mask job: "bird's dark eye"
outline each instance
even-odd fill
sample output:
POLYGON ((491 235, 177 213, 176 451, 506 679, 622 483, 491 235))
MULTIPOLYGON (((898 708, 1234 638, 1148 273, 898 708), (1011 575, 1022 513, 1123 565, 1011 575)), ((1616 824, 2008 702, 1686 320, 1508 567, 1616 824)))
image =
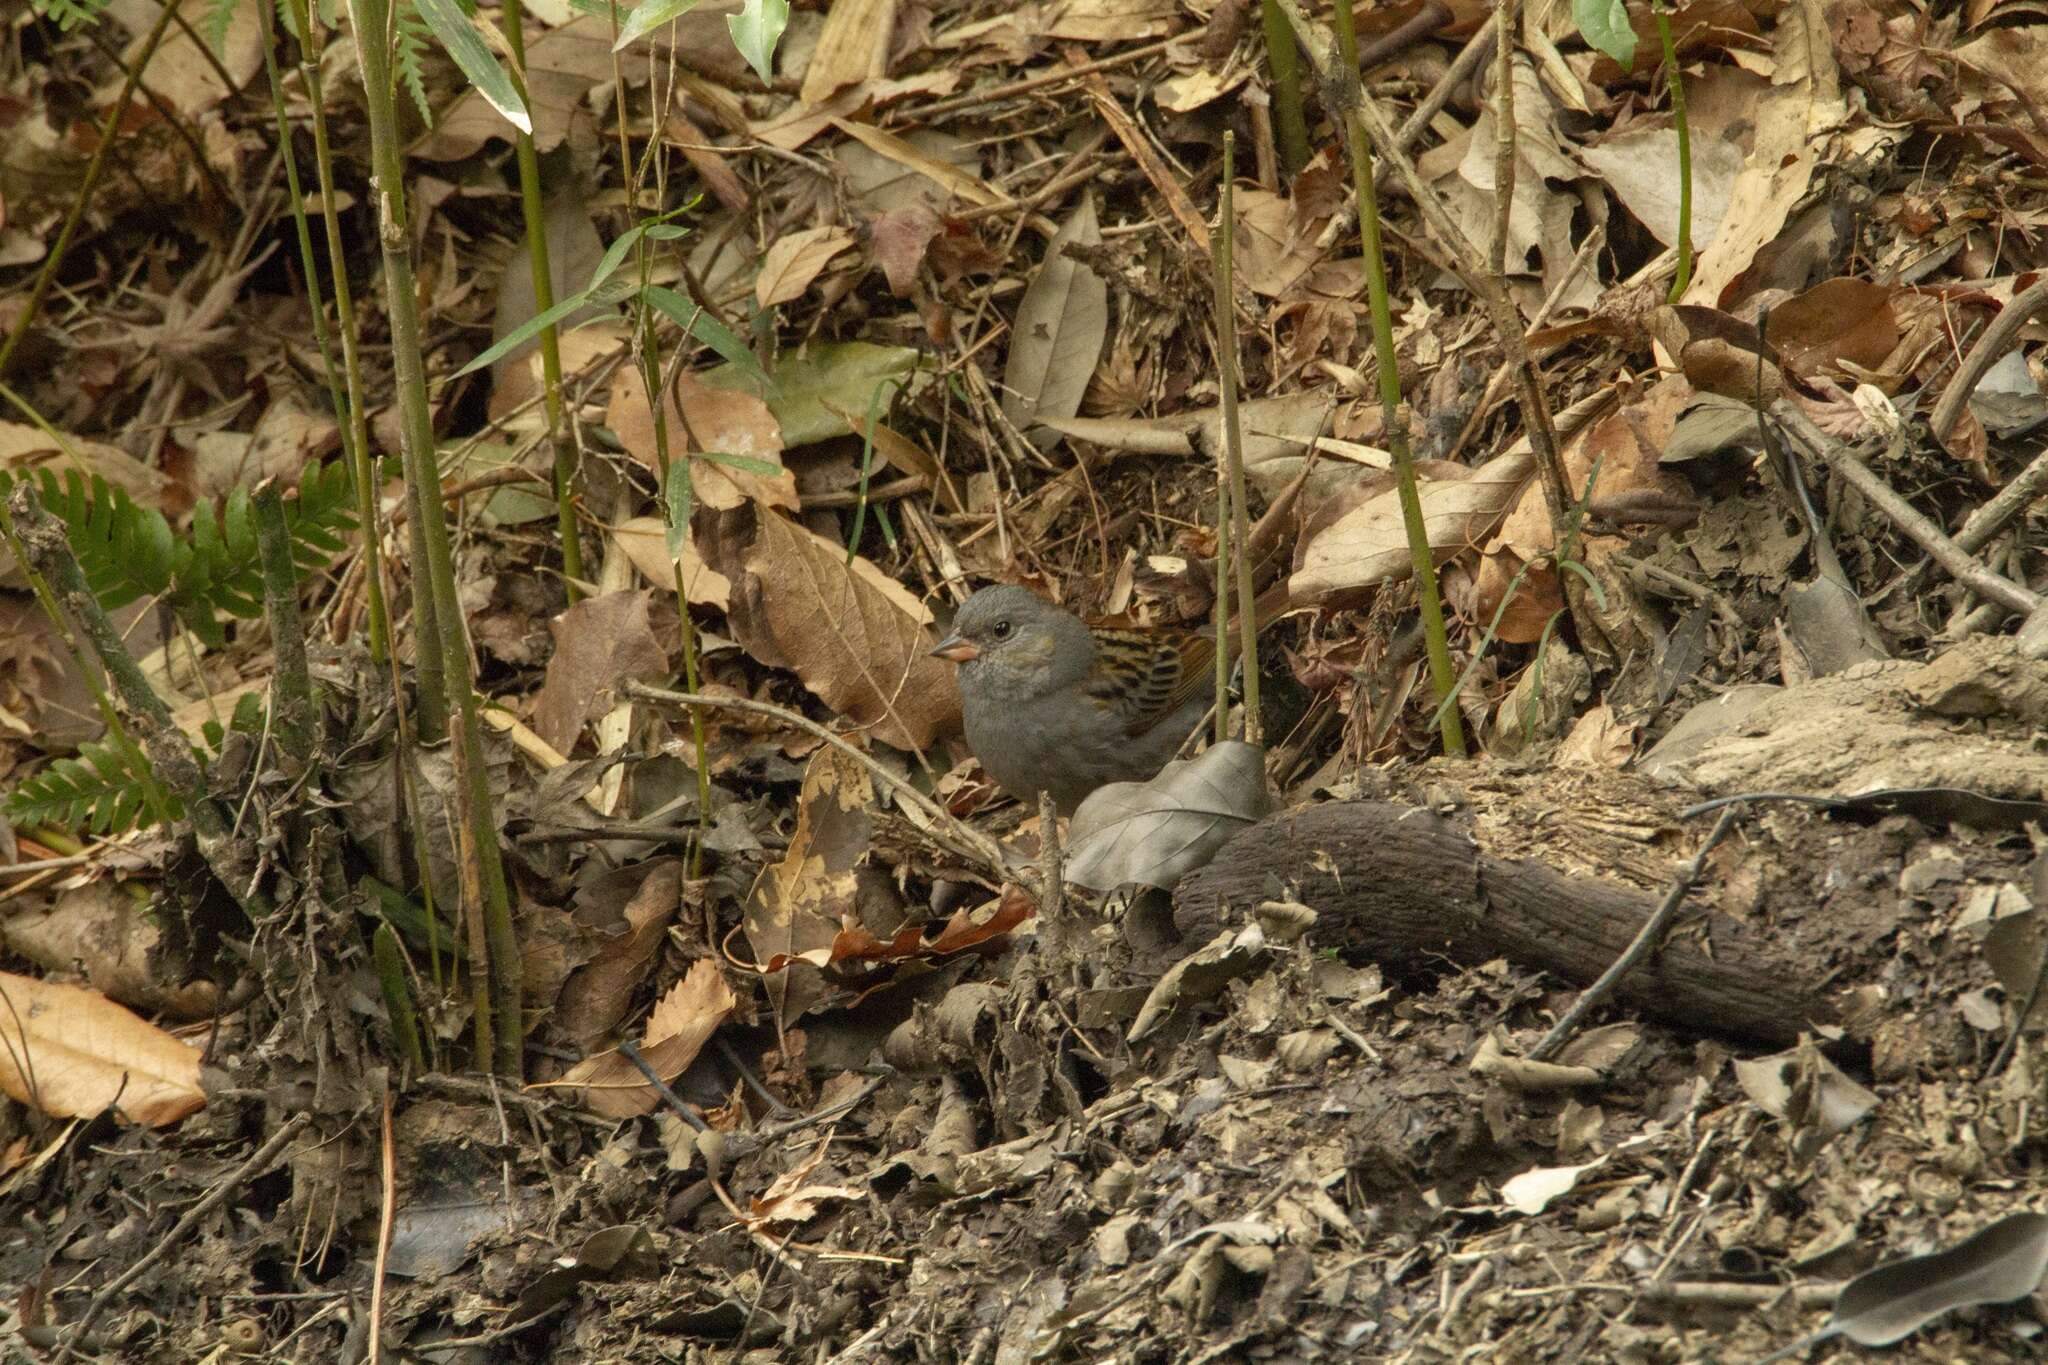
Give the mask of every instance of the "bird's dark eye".
POLYGON ((998 640, 1007 638, 1011 632, 1011 624, 1006 620, 999 620, 992 625, 992 635, 998 640))

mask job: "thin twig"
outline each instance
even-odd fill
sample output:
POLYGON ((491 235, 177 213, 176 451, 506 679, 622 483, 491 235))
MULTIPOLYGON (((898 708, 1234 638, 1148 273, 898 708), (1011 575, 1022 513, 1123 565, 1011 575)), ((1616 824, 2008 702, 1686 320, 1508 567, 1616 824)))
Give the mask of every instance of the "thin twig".
MULTIPOLYGON (((904 106, 895 111, 914 121, 927 122, 936 117, 992 103, 1092 75, 1164 52, 1174 40, 1166 38, 1122 53, 1005 84, 986 91, 950 98, 927 106, 904 106)), ((905 121, 892 117, 891 122, 905 121)))
POLYGON ((1052 922, 1060 914, 1064 881, 1063 856, 1060 843, 1057 808, 1050 793, 1041 791, 1039 805, 1039 817, 1041 852, 1040 859, 1041 883, 1038 912, 1043 922, 1052 922))
POLYGON ((1546 1061, 1556 1056, 1590 1013, 1611 995, 1623 978, 1659 945, 1690 889, 1699 879, 1707 857, 1732 828, 1742 811, 1738 805, 1726 808, 1692 860, 1680 869, 1662 904, 1649 918, 1627 948, 1595 983, 1580 995, 1577 1001, 1527 1056, 1531 1061, 1546 1061))
POLYGON ((95 1295, 85 1312, 68 1334, 52 1365, 64 1365, 109 1303, 185 1241, 201 1220, 263 1171, 285 1146, 312 1121, 310 1115, 301 1113, 285 1123, 259 1150, 191 1207, 166 1234, 138 1261, 95 1295))
POLYGON ((1782 398, 1771 406, 1772 416, 1809 452, 1826 462, 1833 471, 1871 502, 1957 581, 1978 596, 2015 612, 2028 614, 2041 605, 2042 597, 1989 570, 1882 480, 1842 443, 1829 437, 1791 401, 1782 398))
POLYGON ((862 765, 872 776, 932 822, 931 835, 952 853, 984 866, 993 877, 1001 878, 1009 872, 1009 863, 1001 848, 984 834, 954 817, 907 781, 827 727, 791 709, 754 699, 681 692, 630 681, 624 688, 626 695, 676 708, 696 706, 768 716, 801 729, 830 744, 862 765))
MULTIPOLYGON (((2014 297, 1982 333, 1945 388, 1930 418, 1930 429, 1936 439, 1945 443, 1982 378, 2010 347, 2020 332, 2036 314, 2048 309, 2048 279, 2042 279, 2014 297)), ((1967 546, 1974 551, 1980 545, 1967 546)))
POLYGON ((381 1199, 371 1299, 369 1359, 372 1365, 380 1365, 382 1354, 384 1287, 395 1219, 396 1203, 392 1094, 387 1076, 382 1095, 380 1141, 380 1175, 381 1199))

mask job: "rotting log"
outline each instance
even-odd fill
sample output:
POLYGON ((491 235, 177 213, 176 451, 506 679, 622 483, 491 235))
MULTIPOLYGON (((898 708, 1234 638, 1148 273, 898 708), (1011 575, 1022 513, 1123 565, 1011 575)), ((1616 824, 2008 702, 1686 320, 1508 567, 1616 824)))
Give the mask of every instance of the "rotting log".
MULTIPOLYGON (((1313 941, 1365 954, 1396 973, 1440 966, 1445 960, 1471 966, 1502 957, 1581 987, 1592 983, 1621 953, 1659 903, 1660 894, 1602 878, 1568 874, 1536 860, 1490 856, 1452 822, 1423 808, 1373 801, 1321 803, 1273 816, 1232 839, 1211 864, 1185 878, 1175 893, 1174 921, 1185 943, 1204 943, 1281 887, 1321 916, 1313 941)), ((1708 908, 1688 906, 1664 944, 1619 984, 1616 1004, 1682 1028, 1787 1043, 1816 1025, 1839 1022, 1831 992, 1763 936, 1708 908)))

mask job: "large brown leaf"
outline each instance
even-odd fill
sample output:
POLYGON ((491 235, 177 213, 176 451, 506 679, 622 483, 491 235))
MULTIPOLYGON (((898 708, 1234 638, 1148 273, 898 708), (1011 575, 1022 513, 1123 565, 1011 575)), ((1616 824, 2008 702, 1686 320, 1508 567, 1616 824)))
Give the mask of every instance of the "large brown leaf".
POLYGON ((786 667, 835 711, 893 747, 923 749, 958 727, 960 703, 949 665, 927 656, 936 641, 927 628, 929 614, 918 600, 864 557, 849 562, 844 548, 759 505, 751 505, 699 518, 705 561, 732 580, 729 620, 733 635, 755 659, 772 667, 786 667))
POLYGON ((90 989, 0 972, 0 1092, 58 1118, 94 1116, 113 1104, 128 1121, 155 1127, 173 1123, 202 1107, 206 1100, 200 1086, 200 1052, 90 989))

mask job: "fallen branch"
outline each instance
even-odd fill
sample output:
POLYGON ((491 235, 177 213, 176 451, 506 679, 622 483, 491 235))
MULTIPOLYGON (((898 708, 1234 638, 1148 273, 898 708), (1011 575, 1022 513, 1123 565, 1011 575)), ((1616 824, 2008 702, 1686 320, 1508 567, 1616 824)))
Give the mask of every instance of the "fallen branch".
MULTIPOLYGON (((1393 970, 1423 970, 1450 961, 1471 966, 1501 957, 1578 984, 1592 983, 1625 951, 1662 898, 1605 878, 1575 877, 1533 860, 1488 856, 1465 832, 1429 811, 1379 801, 1326 803, 1274 816, 1235 837, 1209 866, 1189 876, 1175 893, 1175 923, 1185 941, 1203 943, 1280 887, 1321 915, 1318 938, 1363 953, 1393 970)), ((1617 1002, 1673 1024, 1773 1042, 1789 1042, 1837 1013, 1814 968, 1779 955, 1768 940, 1718 917, 1710 917, 1700 934, 1680 934, 1645 955, 1613 988, 1617 1002)))
POLYGON ((1957 581, 1978 596, 2016 613, 2029 614, 2043 603, 2040 596, 1991 571, 1882 480, 1847 447, 1823 433, 1813 421, 1790 400, 1780 399, 1772 405, 1771 413, 1793 439, 1828 466, 1883 513, 1957 581))

